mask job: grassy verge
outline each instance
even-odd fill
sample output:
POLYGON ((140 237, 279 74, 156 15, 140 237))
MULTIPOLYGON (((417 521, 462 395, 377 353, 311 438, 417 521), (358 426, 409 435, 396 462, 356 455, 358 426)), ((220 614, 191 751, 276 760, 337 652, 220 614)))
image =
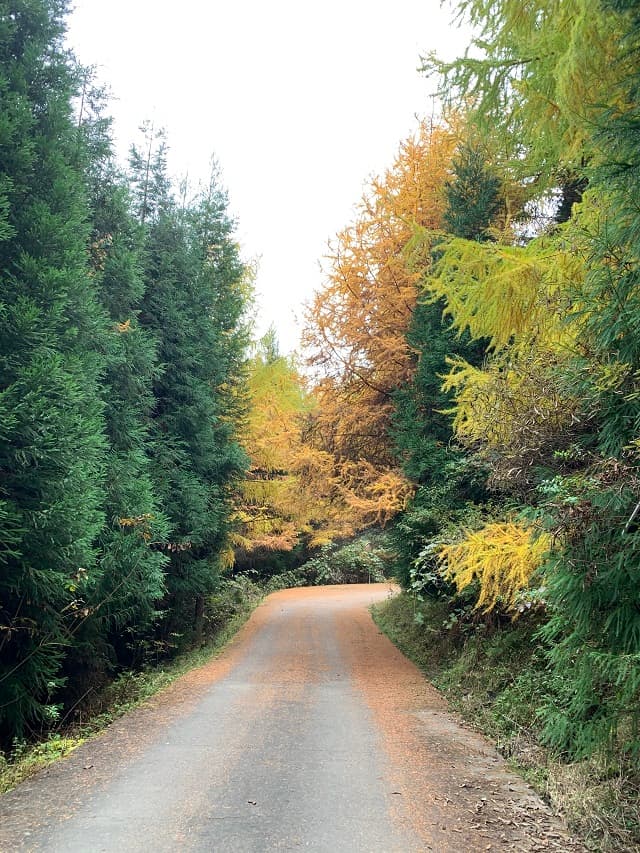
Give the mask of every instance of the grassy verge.
POLYGON ((87 740, 101 733, 115 720, 127 713, 189 671, 203 665, 220 652, 236 634, 263 598, 256 587, 252 593, 235 602, 224 617, 216 620, 215 629, 208 634, 206 645, 187 652, 163 664, 137 672, 123 672, 93 699, 89 708, 79 714, 76 720, 63 730, 50 733, 46 739, 38 743, 17 742, 9 755, 0 754, 0 794, 7 792, 38 771, 67 755, 87 740))
POLYGON ((341 546, 326 546, 320 550, 316 558, 297 568, 256 580, 257 572, 240 573, 223 581, 217 593, 210 595, 206 603, 203 632, 206 645, 135 672, 123 672, 97 692, 91 691, 78 707, 74 707, 50 733, 36 742, 32 740, 15 742, 9 754, 0 753, 0 794, 7 792, 36 772, 67 755, 88 739, 100 733, 112 722, 137 706, 188 671, 205 663, 221 650, 236 633, 265 595, 285 588, 332 583, 361 582, 383 578, 386 550, 380 535, 369 533, 341 546))
POLYGON ((492 739, 502 753, 584 840, 589 848, 600 853, 620 853, 640 849, 640 770, 637 763, 614 751, 579 762, 567 763, 543 746, 538 711, 544 696, 553 695, 554 688, 539 648, 533 639, 536 626, 532 619, 488 629, 486 625, 466 626, 452 620, 448 605, 437 602, 416 603, 411 595, 404 593, 373 608, 374 619, 387 636, 421 669, 466 721, 492 739))

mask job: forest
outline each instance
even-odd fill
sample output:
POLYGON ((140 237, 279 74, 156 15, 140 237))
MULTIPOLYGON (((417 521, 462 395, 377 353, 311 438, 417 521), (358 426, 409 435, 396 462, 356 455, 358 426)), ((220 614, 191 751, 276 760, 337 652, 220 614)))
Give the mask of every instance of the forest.
POLYGON ((206 187, 174 186, 168 175, 164 132, 145 124, 125 166, 115 156, 108 100, 92 70, 79 66, 64 45, 67 0, 3 0, 0 10, 0 741, 8 752, 17 741, 43 739, 121 672, 137 671, 208 641, 226 591, 395 577, 406 592, 377 619, 415 654, 437 639, 451 659, 496 670, 496 648, 519 663, 491 692, 493 724, 506 739, 535 730, 535 741, 559 762, 619 780, 616 796, 637 805, 607 830, 609 849, 628 849, 637 824, 640 679, 640 3, 634 0, 458 0, 456 13, 476 34, 465 55, 453 61, 423 56, 421 72, 433 79, 442 109, 419 122, 384 174, 370 178, 351 222, 333 238, 323 268, 324 283, 306 309, 302 356, 282 355, 274 331, 255 342, 251 325, 253 269, 241 256, 216 164, 206 187))

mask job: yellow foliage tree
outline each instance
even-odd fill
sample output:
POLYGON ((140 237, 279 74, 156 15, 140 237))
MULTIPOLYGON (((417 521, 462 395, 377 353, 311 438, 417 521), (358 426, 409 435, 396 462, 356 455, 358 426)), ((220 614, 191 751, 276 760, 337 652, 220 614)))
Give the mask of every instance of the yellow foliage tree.
POLYGON ((529 351, 533 343, 538 348, 560 353, 573 348, 576 335, 568 321, 571 316, 576 316, 581 306, 574 303, 578 286, 584 275, 584 260, 575 242, 560 236, 536 238, 525 246, 500 243, 484 243, 456 238, 443 241, 440 247, 443 253, 435 273, 426 280, 427 292, 434 301, 443 298, 446 304, 445 313, 451 317, 453 327, 461 332, 467 328, 472 338, 486 338, 494 351, 522 349, 529 351))
POLYGON ((444 388, 455 392, 455 405, 452 409, 455 434, 462 444, 476 451, 489 466, 489 486, 509 492, 527 492, 535 478, 535 468, 544 464, 556 450, 565 450, 588 420, 588 415, 583 412, 582 399, 568 392, 566 380, 560 369, 561 363, 554 354, 535 350, 528 356, 522 355, 508 363, 496 358, 489 360, 482 370, 461 361, 451 362, 452 368, 445 381, 444 388))
POLYGON ((499 606, 516 615, 518 611, 518 598, 521 592, 527 589, 534 573, 541 565, 545 555, 550 549, 550 537, 544 533, 537 533, 514 522, 489 523, 477 531, 466 531, 462 541, 441 547, 439 559, 445 576, 454 582, 459 591, 478 581, 480 590, 476 607, 488 612, 499 606))
POLYGON ((539 0, 524 3, 520 0, 459 0, 457 7, 459 18, 468 22, 474 29, 473 45, 462 58, 444 62, 431 53, 424 61, 424 71, 440 76, 441 94, 445 102, 470 103, 477 109, 473 119, 500 136, 511 150, 511 164, 517 174, 534 177, 537 186, 556 185, 560 173, 580 169, 594 155, 593 128, 599 114, 611 100, 617 82, 626 70, 620 56, 620 45, 625 33, 623 19, 592 0, 539 0))
POLYGON ((417 225, 430 231, 440 229, 446 202, 443 188, 459 136, 452 126, 431 126, 423 121, 416 133, 402 144, 394 165, 383 176, 372 181, 358 208, 356 221, 340 233, 331 247, 324 286, 315 296, 307 312, 303 341, 310 351, 310 364, 322 369, 322 374, 340 382, 355 382, 362 391, 361 407, 370 404, 378 410, 382 407, 381 418, 389 412, 388 394, 412 372, 412 358, 405 336, 418 293, 418 286, 423 270, 407 262, 405 251, 417 225))
POLYGON ((251 462, 246 479, 240 483, 236 504, 236 532, 232 539, 237 558, 257 551, 290 550, 304 537, 311 547, 326 543, 336 536, 352 533, 352 527, 348 520, 348 510, 333 484, 333 457, 307 442, 308 422, 314 408, 314 399, 308 393, 292 358, 279 355, 274 333, 270 332, 263 339, 249 365, 248 378, 249 409, 242 442, 251 462))
POLYGON ((454 329, 489 341, 489 353, 482 367, 474 367, 459 359, 452 359, 442 388, 454 392, 454 431, 460 442, 476 451, 490 467, 490 485, 509 491, 526 491, 534 479, 535 468, 549 461, 555 451, 566 449, 592 417, 581 398, 573 392, 567 377, 568 366, 577 354, 580 327, 586 317, 580 294, 584 273, 584 256, 577 226, 572 222, 554 235, 531 240, 526 246, 495 244, 452 239, 444 243, 444 251, 435 274, 425 281, 429 298, 444 301, 454 329))

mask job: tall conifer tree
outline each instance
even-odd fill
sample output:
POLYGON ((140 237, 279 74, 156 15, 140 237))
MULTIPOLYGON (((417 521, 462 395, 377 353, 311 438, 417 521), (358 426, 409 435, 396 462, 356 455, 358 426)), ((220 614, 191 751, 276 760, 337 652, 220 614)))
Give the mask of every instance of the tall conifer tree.
POLYGON ((138 318, 145 288, 142 272, 143 230, 132 213, 132 198, 113 158, 109 121, 103 118, 99 103, 97 111, 87 112, 95 100, 85 82, 82 123, 83 147, 89 160, 86 170, 92 218, 91 264, 101 302, 110 320, 106 348, 106 371, 102 388, 109 448, 107 459, 104 509, 107 522, 98 542, 100 573, 92 592, 93 616, 87 627, 92 642, 87 647, 94 665, 96 661, 94 642, 109 640, 105 653, 115 649, 117 661, 129 663, 135 660, 136 639, 144 637, 156 615, 156 608, 164 593, 164 566, 167 560, 158 547, 167 537, 167 524, 156 497, 151 476, 149 452, 150 415, 153 404, 152 382, 159 372, 156 349, 151 333, 140 324, 138 318))
POLYGON ((152 434, 153 475, 156 489, 171 526, 167 580, 169 616, 165 630, 184 634, 200 630, 205 595, 216 587, 219 559, 225 545, 230 506, 228 490, 230 479, 247 464, 233 436, 233 423, 223 410, 229 401, 225 389, 238 373, 244 345, 239 322, 244 308, 242 285, 243 269, 232 233, 233 225, 226 212, 226 198, 214 183, 197 202, 178 207, 168 189, 164 145, 153 150, 153 137, 150 144, 144 157, 134 151, 131 162, 140 219, 147 229, 146 290, 140 320, 156 342, 161 371, 153 383, 154 400, 152 434))
MULTIPOLYGON (((393 437, 406 474, 421 486, 397 526, 396 545, 403 558, 399 572, 403 582, 408 583, 408 565, 427 538, 434 535, 442 522, 444 513, 459 506, 466 500, 485 497, 480 472, 462 465, 463 454, 452 446, 453 431, 450 414, 451 395, 442 390, 442 378, 447 369, 447 359, 457 356, 476 364, 480 363, 486 350, 483 342, 471 342, 467 333, 457 336, 444 312, 443 300, 434 301, 428 297, 428 278, 437 263, 437 248, 433 253, 432 266, 426 273, 427 294, 415 306, 406 338, 416 361, 413 378, 395 393, 396 408, 393 421, 393 437)), ((481 151, 467 143, 452 161, 452 179, 445 184, 446 207, 442 221, 452 236, 481 241, 488 239, 488 231, 501 207, 500 182, 490 172, 481 151)))
POLYGON ((70 114, 74 80, 62 44, 66 0, 4 0, 0 4, 0 273, 2 280, 0 311, 0 730, 7 735, 52 712, 47 697, 55 687, 63 651, 87 613, 85 591, 95 569, 95 541, 103 522, 101 489, 104 472, 104 432, 102 408, 97 386, 104 364, 101 350, 105 325, 86 266, 87 225, 82 183, 77 163, 77 134, 70 114))

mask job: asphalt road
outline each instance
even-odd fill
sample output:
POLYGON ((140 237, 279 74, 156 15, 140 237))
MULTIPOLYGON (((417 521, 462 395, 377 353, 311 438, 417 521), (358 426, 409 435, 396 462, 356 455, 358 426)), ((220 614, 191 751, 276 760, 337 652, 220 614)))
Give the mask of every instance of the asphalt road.
POLYGON ((247 851, 292 850, 379 852, 506 850, 579 850, 523 781, 509 772, 488 743, 453 719, 438 694, 374 626, 366 607, 390 594, 389 584, 290 590, 270 596, 223 655, 187 676, 56 765, 0 799, 0 851, 82 852, 247 851))

